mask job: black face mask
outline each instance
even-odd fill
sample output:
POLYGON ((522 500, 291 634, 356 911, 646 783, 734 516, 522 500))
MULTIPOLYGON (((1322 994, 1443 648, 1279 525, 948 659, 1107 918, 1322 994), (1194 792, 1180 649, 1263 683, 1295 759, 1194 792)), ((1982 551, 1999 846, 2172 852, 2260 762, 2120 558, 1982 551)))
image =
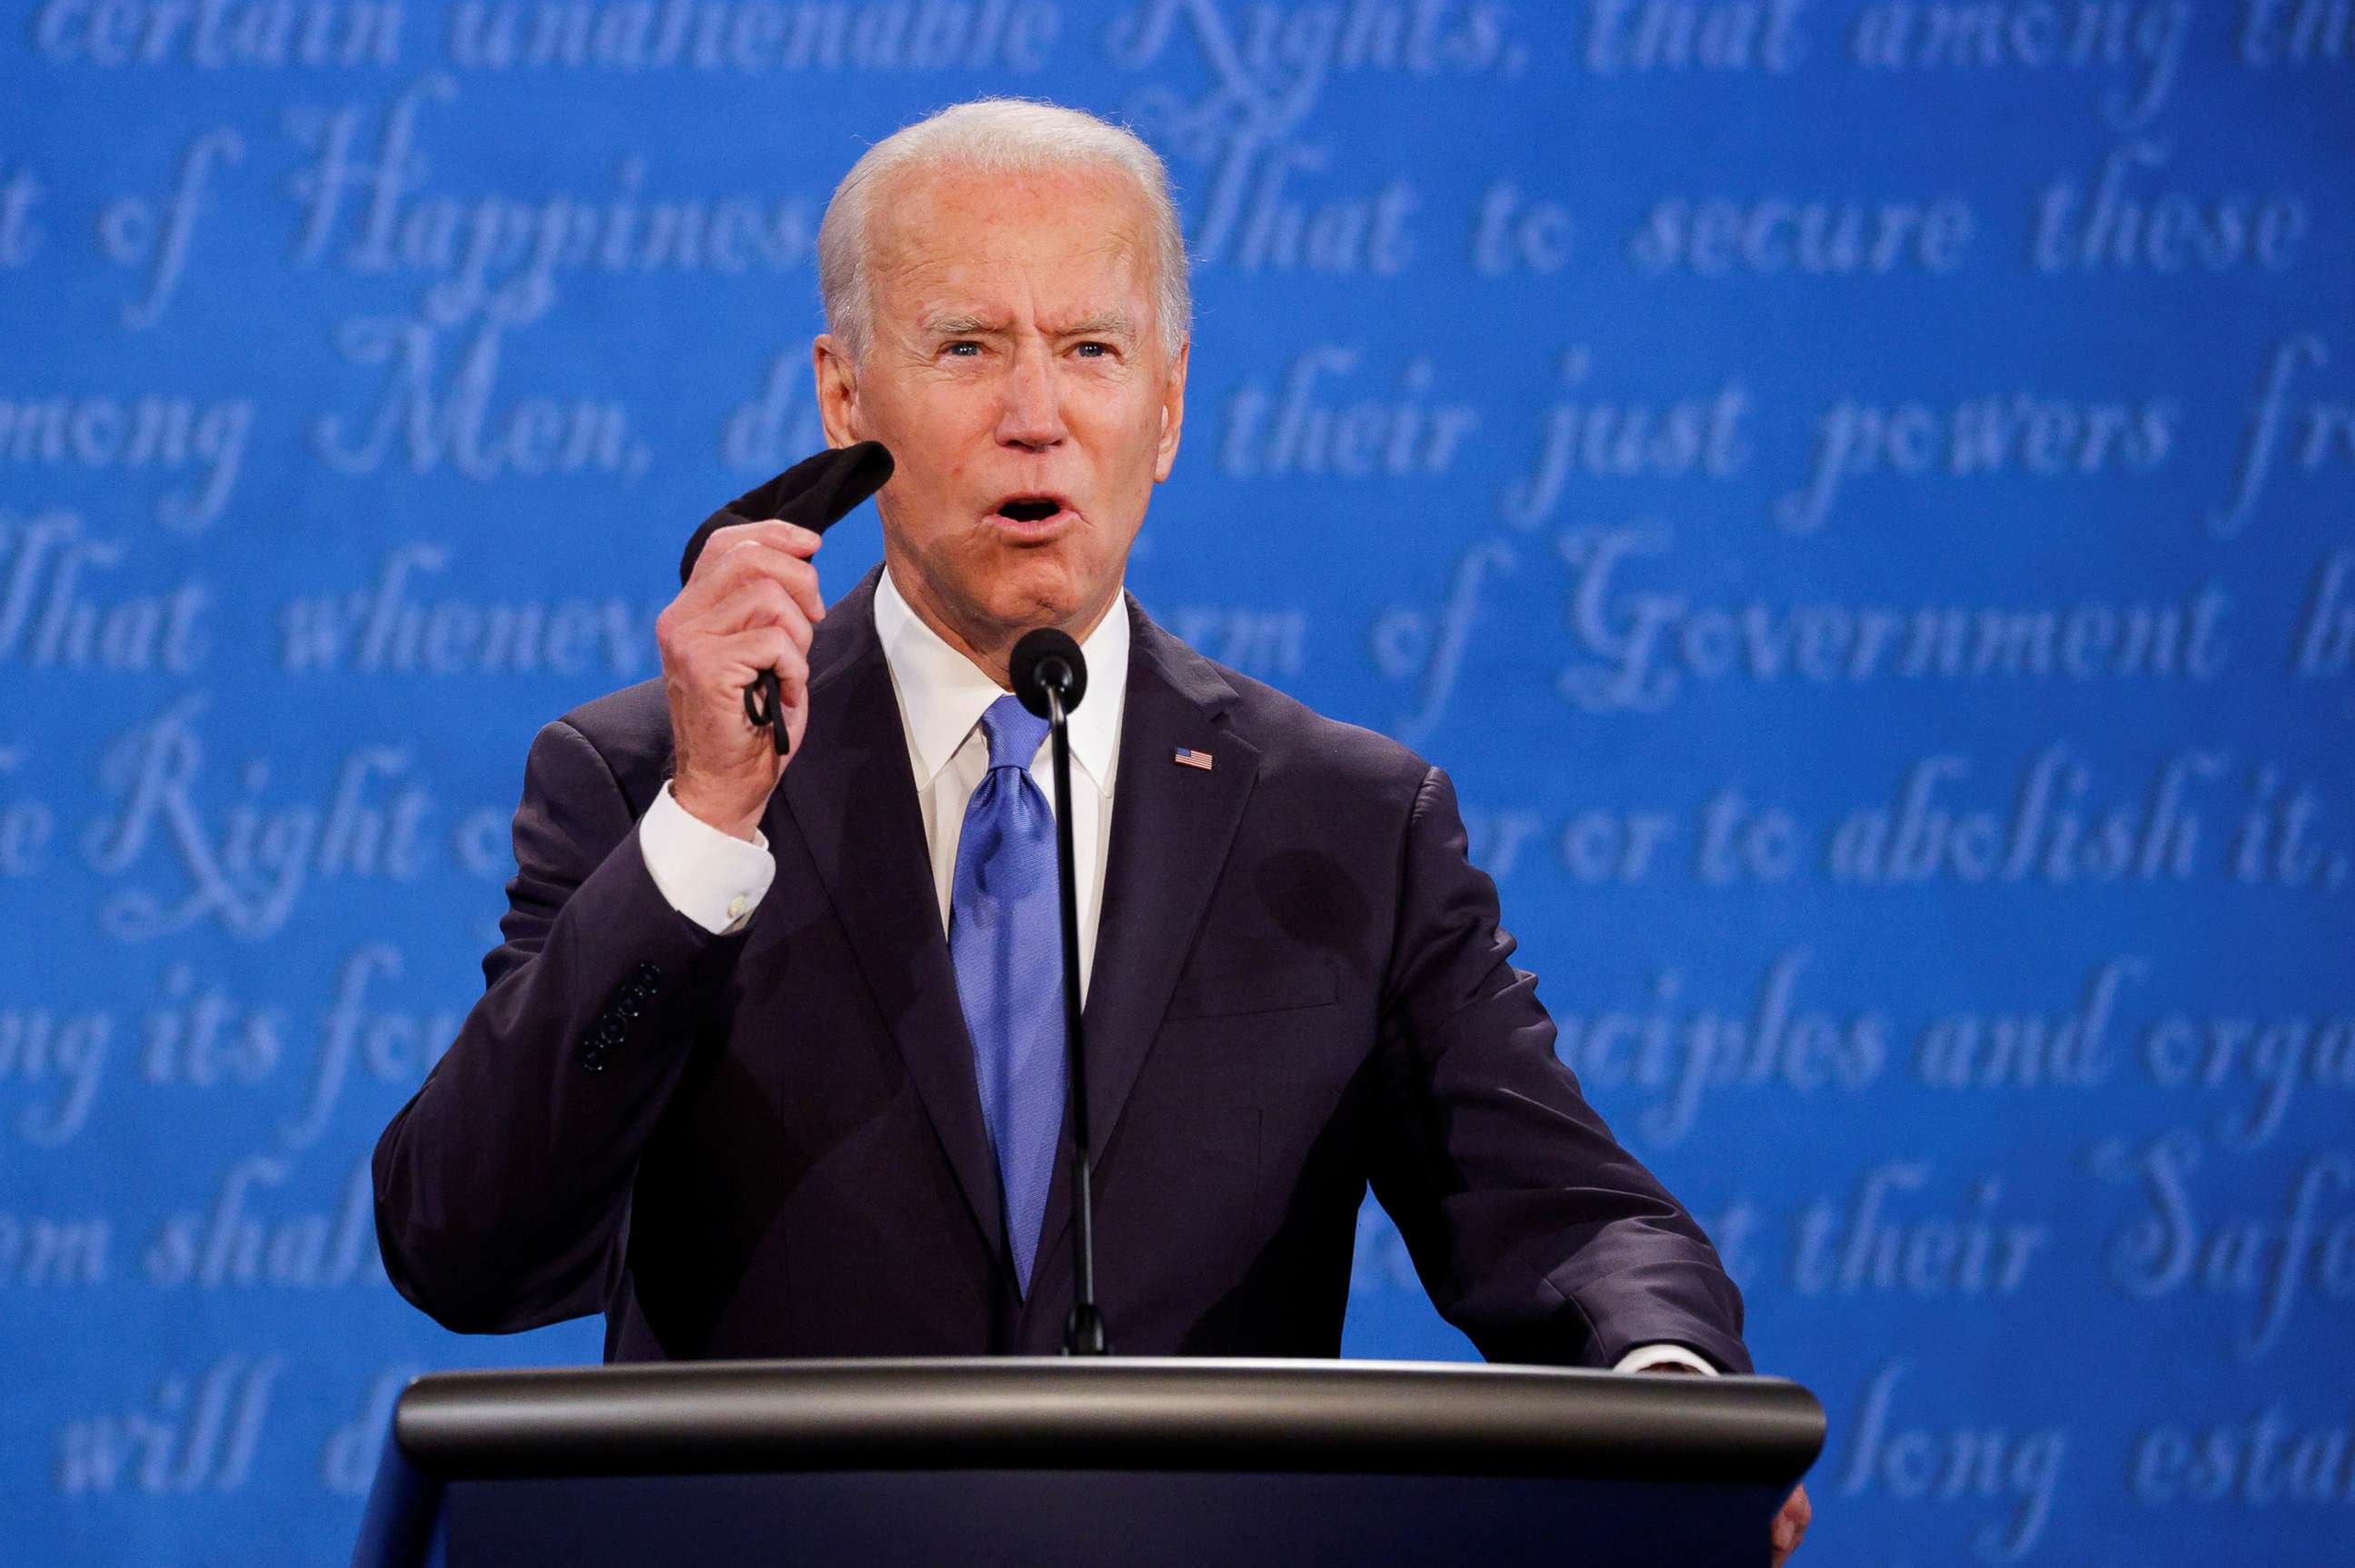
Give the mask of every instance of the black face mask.
MULTIPOLYGON (((714 513, 698 527, 686 547, 680 564, 680 580, 684 585, 711 535, 719 529, 750 521, 780 519, 822 533, 887 483, 894 469, 893 458, 881 443, 869 441, 815 453, 714 513)), ((775 752, 782 756, 791 750, 778 678, 773 670, 764 670, 743 692, 744 711, 751 724, 771 728, 775 752)))
POLYGON ((682 556, 679 571, 683 585, 712 533, 719 528, 756 520, 781 519, 822 533, 880 488, 893 474, 894 461, 883 444, 870 441, 815 453, 715 512, 696 529, 682 556))

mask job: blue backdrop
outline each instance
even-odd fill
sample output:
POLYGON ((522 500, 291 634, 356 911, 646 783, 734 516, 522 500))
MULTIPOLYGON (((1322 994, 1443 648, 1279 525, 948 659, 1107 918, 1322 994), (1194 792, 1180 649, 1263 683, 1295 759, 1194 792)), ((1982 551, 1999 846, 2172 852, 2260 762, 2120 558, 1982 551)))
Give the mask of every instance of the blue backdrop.
MULTIPOLYGON (((1590 4, 724 0, 14 0, 0 30, 0 1499, 7 1563, 316 1563, 346 1550, 391 1392, 422 1369, 596 1359, 593 1322, 499 1341, 447 1336, 389 1289, 374 1253, 366 1154, 481 988, 527 741, 545 718, 656 669, 651 631, 684 536, 710 508, 817 447, 807 364, 822 204, 861 146, 938 105, 990 91, 1049 97, 1129 120, 1169 158, 1198 267, 1190 421, 1130 569, 1146 607, 1202 650, 1448 766, 1571 1063, 1605 1117, 1702 1217, 1746 1292, 1759 1364, 1818 1390, 1832 1419, 1804 1563, 1841 1564, 2355 1563, 2355 16, 2343 0, 1593 1, 1590 4)), ((1454 1358, 1392 1230, 1369 1208, 1352 1287, 1351 1353, 1454 1358)), ((828 541, 826 583, 843 592, 879 552, 871 510, 828 541)))

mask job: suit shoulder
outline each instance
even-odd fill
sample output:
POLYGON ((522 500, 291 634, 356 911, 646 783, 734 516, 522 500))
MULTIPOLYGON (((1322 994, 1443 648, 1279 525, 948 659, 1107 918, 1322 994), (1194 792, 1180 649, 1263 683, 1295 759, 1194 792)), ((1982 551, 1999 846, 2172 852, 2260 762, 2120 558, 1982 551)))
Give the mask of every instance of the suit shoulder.
POLYGON ((618 689, 571 709, 555 722, 580 734, 609 769, 634 812, 642 812, 653 800, 672 769, 672 740, 666 701, 660 678, 655 678, 618 689))
POLYGON ((1432 769, 1428 761, 1398 741, 1370 729, 1326 716, 1286 693, 1214 661, 1209 661, 1238 695, 1229 717, 1237 731, 1263 752, 1263 772, 1273 768, 1323 787, 1375 792, 1410 804, 1432 769))

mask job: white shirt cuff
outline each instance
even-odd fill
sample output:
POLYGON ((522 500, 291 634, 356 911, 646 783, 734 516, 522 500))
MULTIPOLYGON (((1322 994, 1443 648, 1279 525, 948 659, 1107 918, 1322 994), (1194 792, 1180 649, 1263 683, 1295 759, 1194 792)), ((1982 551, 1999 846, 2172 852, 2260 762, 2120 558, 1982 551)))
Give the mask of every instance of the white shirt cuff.
POLYGON ((701 821, 676 802, 667 780, 639 823, 639 842, 644 862, 658 891, 676 910, 716 935, 741 930, 769 889, 776 869, 765 838, 755 827, 753 840, 747 842, 701 821))
POLYGON ((1635 1372, 1663 1365, 1678 1365, 1706 1375, 1718 1375, 1717 1369, 1697 1353, 1679 1344, 1660 1342, 1635 1346, 1616 1362, 1613 1370, 1625 1372, 1635 1372))

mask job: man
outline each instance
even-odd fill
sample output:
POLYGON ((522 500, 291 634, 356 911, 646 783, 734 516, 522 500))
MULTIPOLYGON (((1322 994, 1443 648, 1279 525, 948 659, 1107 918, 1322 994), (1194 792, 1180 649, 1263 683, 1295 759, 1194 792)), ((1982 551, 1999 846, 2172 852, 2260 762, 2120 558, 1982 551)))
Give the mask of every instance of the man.
MULTIPOLYGON (((1058 625, 1082 642, 1091 686, 1073 720, 1073 828, 1091 1073, 1100 1296, 1115 1348, 1133 1353, 1337 1355, 1359 1209, 1369 1184, 1396 1221, 1438 1308, 1493 1360, 1747 1372, 1740 1297, 1701 1231, 1585 1105, 1476 869, 1445 776, 1388 739, 1330 720, 1185 648, 1122 593, 1126 553, 1179 445, 1189 342, 1185 254, 1160 160, 1125 131, 1051 105, 991 101, 952 108, 870 148, 836 191, 820 234, 826 331, 812 353, 828 443, 881 441, 898 464, 879 498, 885 562, 829 608, 812 565, 817 537, 781 520, 750 520, 715 532, 658 625, 663 678, 592 702, 544 729, 532 748, 514 837, 518 867, 484 997, 377 1149, 374 1179, 384 1260, 401 1292, 453 1329, 509 1332, 602 1308, 608 1359, 1055 1351, 1070 1302, 1068 1147, 1044 731, 1005 691, 1010 647, 1030 627, 1058 625), (765 668, 779 673, 791 754, 746 720, 741 690, 765 668)), ((1796 1492, 1776 1542, 1795 1541, 1806 1501, 1796 1492)))

